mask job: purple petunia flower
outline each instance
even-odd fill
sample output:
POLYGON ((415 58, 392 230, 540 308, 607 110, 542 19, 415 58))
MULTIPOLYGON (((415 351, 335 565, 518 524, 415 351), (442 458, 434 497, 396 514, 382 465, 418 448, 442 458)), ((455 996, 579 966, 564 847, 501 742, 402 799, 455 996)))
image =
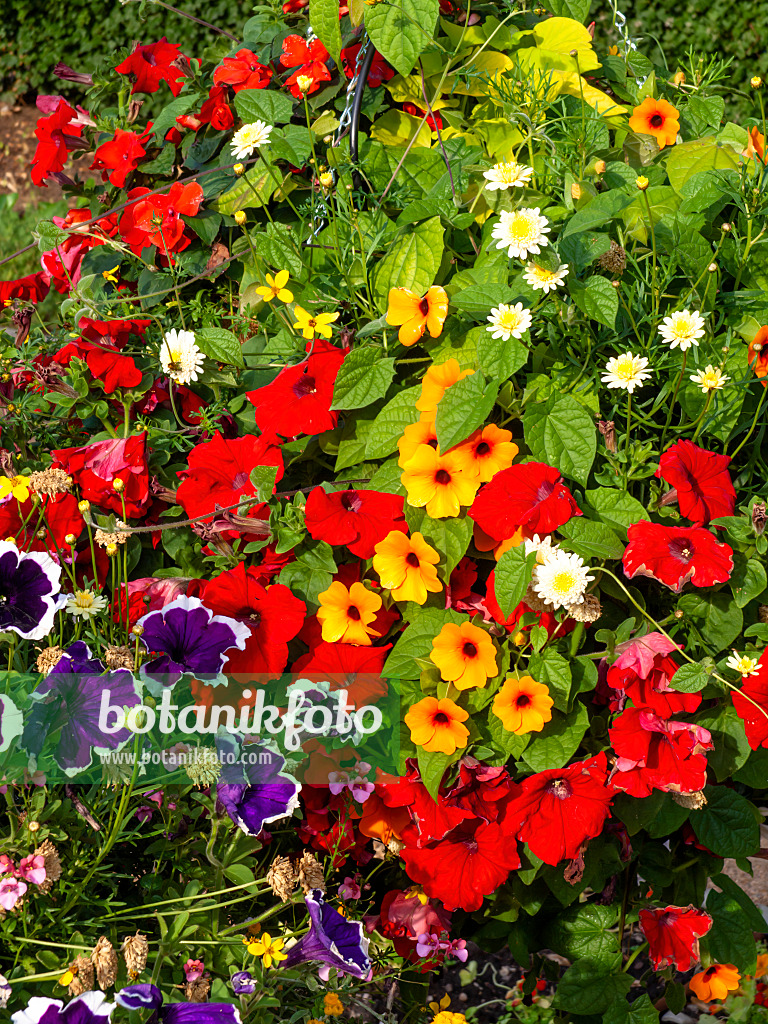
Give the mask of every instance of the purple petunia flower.
POLYGON ((198 678, 219 676, 228 657, 224 652, 234 647, 242 651, 251 632, 249 627, 230 617, 213 614, 199 598, 181 596, 163 607, 142 617, 138 624, 143 627, 142 642, 153 658, 141 668, 142 676, 165 677, 162 685, 173 686, 186 671, 192 673, 198 678))
POLYGON ((256 982, 249 971, 240 971, 231 976, 231 983, 233 991, 236 995, 250 995, 254 993, 256 989, 256 982))
POLYGON ((265 825, 290 815, 298 805, 298 797, 301 787, 297 781, 281 772, 286 762, 281 754, 259 743, 241 745, 238 735, 217 738, 217 752, 222 765, 222 775, 216 791, 217 798, 233 821, 246 835, 257 836, 265 825))
POLYGON ((102 1024, 109 1020, 115 1007, 115 1003, 107 1003, 105 993, 98 991, 88 991, 74 998, 65 1006, 61 1000, 33 996, 24 1010, 17 1011, 10 1016, 14 1024, 102 1024))
POLYGON ((153 1009, 158 1011, 158 1015, 163 1024, 242 1024, 239 1012, 234 1005, 226 1003, 189 1003, 185 1002, 164 1004, 160 990, 152 984, 140 984, 126 987, 115 993, 116 1001, 128 1010, 145 1009, 153 1009))
POLYGON ((59 595, 61 568, 47 553, 35 552, 21 552, 11 541, 0 541, 0 632, 13 631, 23 638, 37 640, 47 635, 52 629, 56 611, 64 602, 64 597, 59 595))
POLYGON ((48 735, 61 729, 54 756, 58 764, 70 776, 90 766, 93 752, 104 753, 115 750, 130 739, 132 734, 126 727, 104 732, 102 725, 109 726, 113 718, 108 713, 103 723, 104 705, 121 710, 141 703, 132 674, 126 670, 108 672, 83 641, 76 641, 67 650, 54 668, 38 685, 31 695, 34 704, 26 717, 21 745, 29 753, 38 756, 42 750, 48 735))
POLYGON ((304 897, 311 920, 310 930, 287 952, 287 956, 280 966, 286 969, 308 961, 322 961, 323 967, 319 972, 322 979, 327 980, 331 967, 361 979, 367 978, 371 970, 371 963, 367 955, 369 939, 363 935, 363 923, 349 920, 324 901, 323 893, 319 890, 313 890, 304 897))

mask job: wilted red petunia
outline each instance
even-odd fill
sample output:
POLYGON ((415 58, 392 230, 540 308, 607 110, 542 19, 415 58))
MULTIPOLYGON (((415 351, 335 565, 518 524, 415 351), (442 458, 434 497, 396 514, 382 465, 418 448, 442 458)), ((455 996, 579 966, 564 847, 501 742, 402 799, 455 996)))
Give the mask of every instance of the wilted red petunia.
POLYGON ((744 722, 747 739, 751 748, 756 751, 760 746, 768 747, 768 646, 760 659, 756 675, 743 679, 740 691, 731 691, 732 702, 739 716, 744 722))
POLYGON ((489 895, 505 882, 510 872, 521 866, 516 846, 496 822, 485 822, 478 817, 463 820, 442 838, 420 847, 406 846, 401 852, 408 876, 421 885, 428 896, 441 900, 447 910, 462 909, 469 912, 480 908, 484 895, 489 895))
POLYGON ((628 528, 629 543, 623 557, 624 573, 630 579, 637 575, 649 576, 666 585, 676 593, 680 593, 684 585, 690 581, 697 587, 706 587, 727 581, 733 569, 733 552, 729 545, 720 542, 706 529, 699 527, 669 527, 643 520, 628 528))
POLYGON ((105 348, 80 339, 66 345, 55 354, 55 361, 68 367, 73 357, 83 360, 92 374, 103 382, 105 393, 112 394, 117 387, 128 388, 136 387, 141 381, 142 373, 136 365, 132 357, 120 354, 115 349, 105 348))
POLYGON ((20 299, 26 302, 36 303, 42 301, 48 293, 50 287, 48 275, 42 271, 18 279, 5 281, 0 281, 0 305, 8 304, 14 299, 20 299))
POLYGON ((317 91, 323 81, 330 81, 331 76, 326 64, 329 57, 328 52, 320 40, 316 38, 309 43, 302 37, 298 35, 289 35, 282 43, 283 53, 280 58, 281 64, 288 69, 300 65, 287 80, 284 84, 294 96, 298 97, 302 93, 296 81, 300 77, 311 78, 312 84, 307 92, 310 94, 317 91))
POLYGON ((84 499, 122 515, 124 501, 126 514, 130 517, 138 517, 144 512, 150 501, 146 443, 146 432, 125 438, 103 441, 84 446, 52 451, 55 467, 62 468, 74 478, 84 499), (119 493, 114 487, 115 478, 122 480, 124 487, 119 493))
POLYGON ((203 103, 197 115, 191 114, 179 115, 176 120, 179 125, 197 132, 203 125, 210 124, 215 130, 222 131, 228 130, 234 126, 234 116, 227 101, 228 91, 227 86, 213 86, 209 91, 208 99, 203 103))
POLYGON ((376 544, 385 538, 390 531, 409 532, 403 513, 403 497, 382 492, 350 489, 327 494, 319 485, 308 496, 305 509, 305 525, 313 538, 325 541, 333 546, 344 545, 353 554, 362 559, 372 558, 376 544))
POLYGON ((109 180, 111 184, 121 188, 124 187, 126 179, 136 168, 146 154, 144 146, 151 134, 151 124, 141 135, 117 128, 113 138, 101 144, 95 151, 91 169, 101 170, 103 181, 109 180))
POLYGON ((284 670, 288 661, 288 643, 300 631, 306 612, 306 604, 293 595, 288 587, 277 582, 266 588, 258 579, 258 570, 241 563, 236 567, 204 583, 200 595, 202 602, 216 614, 234 618, 249 627, 251 634, 246 641, 244 650, 231 651, 227 663, 227 674, 253 673, 274 678, 284 670))
POLYGON ((606 754, 602 752, 596 756, 560 769, 545 770, 528 777, 521 784, 521 792, 508 803, 502 821, 502 827, 507 835, 516 837, 527 843, 533 853, 547 864, 555 865, 564 859, 575 859, 584 842, 599 835, 608 814, 614 792, 608 781, 606 754))
POLYGON ((341 350, 323 339, 316 339, 307 346, 312 348, 311 354, 299 364, 284 368, 270 384, 246 394, 255 407, 255 421, 262 431, 273 431, 286 437, 293 437, 302 433, 314 435, 334 428, 338 420, 338 413, 329 410, 333 400, 333 386, 345 355, 341 350))
POLYGON ((195 181, 184 185, 176 181, 167 194, 151 194, 149 189, 141 187, 131 189, 128 193, 129 200, 136 200, 124 210, 119 223, 120 232, 124 240, 135 254, 140 256, 143 249, 152 245, 157 246, 164 255, 181 251, 190 244, 191 238, 185 234, 185 224, 180 215, 196 216, 203 197, 202 187, 195 181))
POLYGON ((656 476, 663 479, 675 489, 681 515, 696 523, 705 523, 722 516, 732 516, 735 508, 735 490, 727 469, 731 457, 704 450, 686 439, 676 443, 661 456, 656 476))
POLYGON ((117 214, 111 214, 86 227, 84 223, 91 220, 90 209, 70 209, 64 218, 52 217, 53 223, 64 230, 72 229, 67 238, 57 245, 55 249, 42 253, 41 262, 44 270, 58 292, 65 295, 80 281, 82 260, 87 252, 95 246, 104 244, 117 234, 117 214))
POLYGON ((711 735, 706 729, 689 723, 665 720, 646 710, 631 707, 618 716, 609 730, 611 744, 617 756, 616 770, 611 779, 613 786, 639 798, 648 796, 654 791, 691 793, 701 791, 706 783, 707 759, 704 751, 712 748, 711 735))
POLYGON ((134 76, 133 92, 155 93, 163 80, 167 82, 175 98, 181 90, 185 74, 180 68, 174 66, 174 62, 182 56, 179 45, 168 43, 165 36, 156 43, 145 45, 137 44, 132 54, 114 69, 119 73, 134 76))
POLYGON ((653 632, 641 637, 616 646, 619 658, 607 669, 606 679, 608 686, 623 692, 637 708, 646 708, 663 718, 668 718, 677 713, 695 711, 701 702, 701 694, 676 691, 671 681, 679 666, 668 654, 680 648, 661 633, 653 632))
POLYGON ((699 939, 709 931, 713 922, 709 915, 690 905, 684 908, 671 906, 661 909, 642 909, 639 913, 640 926, 649 944, 649 957, 655 970, 673 966, 682 971, 688 971, 699 958, 699 939))
POLYGON ((250 49, 244 48, 237 51, 236 55, 225 58, 215 71, 213 77, 215 85, 231 85, 236 93, 246 89, 262 89, 267 87, 273 75, 272 70, 267 66, 259 62, 257 57, 250 49))
POLYGON ((482 487, 469 511, 469 515, 487 535, 498 540, 510 539, 518 528, 523 528, 527 535, 550 533, 573 517, 582 514, 569 490, 563 483, 558 470, 544 463, 530 462, 514 465, 496 474, 493 479, 482 487))
MULTIPOLYGON (((367 79, 367 86, 375 88, 394 77, 395 71, 378 51, 374 55, 367 79)), ((352 79, 356 71, 358 55, 362 44, 357 44, 345 48, 340 51, 343 72, 348 79, 352 79)))
POLYGON ((34 133, 38 141, 32 162, 31 178, 35 185, 45 187, 45 179, 51 175, 62 170, 66 162, 69 151, 82 146, 80 139, 83 128, 83 122, 77 123, 78 112, 62 98, 58 98, 57 106, 50 115, 39 119, 34 133))

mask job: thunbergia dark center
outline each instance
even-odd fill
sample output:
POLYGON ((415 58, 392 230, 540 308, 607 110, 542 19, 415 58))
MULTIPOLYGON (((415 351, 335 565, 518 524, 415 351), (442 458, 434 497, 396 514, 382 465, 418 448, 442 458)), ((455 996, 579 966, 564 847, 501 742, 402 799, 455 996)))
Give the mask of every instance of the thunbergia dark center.
POLYGON ((663 117, 658 113, 653 115, 650 119, 650 123, 652 127, 657 128, 661 127, 663 124, 663 117))
POLYGON ((418 568, 420 564, 418 556, 414 552, 410 552, 406 557, 406 562, 409 566, 418 568))
POLYGON ((442 724, 446 724, 449 720, 447 715, 443 712, 439 712, 434 716, 433 721, 436 723, 442 724))
POLYGON ((435 482, 441 485, 448 485, 451 481, 451 476, 449 472, 443 469, 439 469, 435 475, 435 482))
POLYGON ((476 657, 478 652, 476 645, 470 642, 465 642, 462 649, 462 652, 465 657, 472 658, 476 657))
POLYGON ((516 703, 518 707, 524 707, 530 704, 530 697, 525 694, 520 694, 517 698, 516 703))
POLYGON ((482 441, 476 446, 475 453, 478 456, 484 456, 488 454, 491 450, 490 446, 486 441, 482 441))
POLYGON ((361 617, 359 609, 355 605, 350 605, 347 612, 348 617, 354 621, 360 621, 361 617))
POLYGON ((426 298, 420 301, 419 308, 420 313, 424 316, 427 316, 429 312, 429 304, 426 298))

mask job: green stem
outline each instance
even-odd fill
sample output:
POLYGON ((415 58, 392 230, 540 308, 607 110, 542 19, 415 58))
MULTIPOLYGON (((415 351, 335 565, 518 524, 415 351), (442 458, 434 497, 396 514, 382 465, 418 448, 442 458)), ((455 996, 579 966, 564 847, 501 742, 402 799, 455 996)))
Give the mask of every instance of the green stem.
POLYGON ((654 227, 650 204, 647 193, 647 189, 643 189, 642 193, 648 217, 648 222, 652 245, 652 255, 653 259, 652 268, 652 289, 654 300, 655 313, 658 316, 660 298, 657 286, 657 253, 654 227))
POLYGON ((663 452, 666 435, 670 426, 676 401, 685 371, 688 353, 687 348, 684 353, 680 372, 676 382, 666 421, 663 429, 659 451, 663 452))

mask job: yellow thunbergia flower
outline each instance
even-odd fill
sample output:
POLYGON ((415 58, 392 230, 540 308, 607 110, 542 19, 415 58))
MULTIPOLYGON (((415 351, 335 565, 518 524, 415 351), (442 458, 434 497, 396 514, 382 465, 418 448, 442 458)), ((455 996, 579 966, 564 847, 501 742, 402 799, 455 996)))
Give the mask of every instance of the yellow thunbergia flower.
POLYGON ((327 590, 317 595, 320 607, 317 613, 317 620, 321 623, 323 640, 330 643, 341 642, 367 646, 371 645, 371 636, 380 636, 371 626, 382 605, 382 597, 368 590, 361 582, 356 582, 348 589, 339 581, 334 581, 327 590))
POLYGON ((287 954, 281 952, 285 941, 280 938, 273 939, 266 931, 259 939, 250 939, 244 938, 243 941, 246 945, 249 953, 255 956, 261 957, 265 967, 269 968, 273 962, 277 963, 287 958, 287 954))
POLYGON ((289 270, 281 270, 274 277, 268 273, 266 275, 266 286, 261 286, 255 290, 266 302, 270 302, 276 298, 284 302, 292 302, 294 297, 292 292, 285 287, 289 278, 289 270))
POLYGON ((18 475, 10 479, 4 476, 0 477, 0 500, 5 500, 10 494, 20 502, 25 502, 29 497, 29 491, 28 478, 23 476, 18 475))
POLYGON ((304 338, 311 341, 317 334, 329 340, 332 333, 330 325, 339 318, 340 313, 324 313, 313 315, 299 306, 295 306, 294 311, 296 321, 293 326, 301 331, 304 338))

